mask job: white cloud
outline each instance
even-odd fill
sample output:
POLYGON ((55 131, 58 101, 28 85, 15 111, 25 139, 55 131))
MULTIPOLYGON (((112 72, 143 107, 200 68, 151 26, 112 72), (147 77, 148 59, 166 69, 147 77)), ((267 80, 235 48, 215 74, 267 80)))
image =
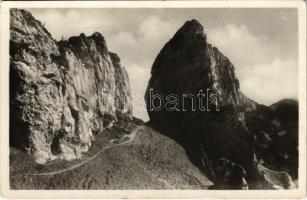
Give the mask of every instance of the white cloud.
POLYGON ((138 117, 144 120, 148 120, 148 114, 147 116, 146 105, 144 99, 144 97, 147 86, 150 76, 150 68, 145 68, 135 64, 131 64, 127 69, 129 76, 131 88, 133 103, 133 112, 134 116, 138 117))
POLYGON ((84 11, 86 10, 81 10, 75 9, 71 10, 61 9, 51 9, 47 11, 43 11, 40 9, 30 9, 30 11, 34 16, 37 19, 44 23, 46 27, 50 32, 55 39, 60 40, 62 36, 66 38, 73 36, 79 35, 84 32, 86 35, 90 35, 96 31, 102 30, 106 31, 114 27, 114 24, 117 24, 116 20, 112 20, 112 18, 108 17, 104 17, 104 13, 90 10, 84 11))
POLYGON ((235 72, 239 80, 241 89, 247 96, 260 103, 269 105, 278 101, 284 98, 297 98, 297 61, 287 58, 281 58, 279 53, 280 49, 279 44, 274 41, 262 36, 257 36, 251 33, 249 29, 245 26, 238 26, 231 24, 222 27, 208 30, 208 42, 218 47, 221 52, 227 57, 228 57, 235 67, 235 72))
POLYGON ((109 49, 119 54, 124 65, 128 71, 133 99, 133 110, 134 115, 146 121, 148 117, 144 100, 144 96, 150 76, 151 66, 155 58, 165 43, 169 40, 179 27, 179 23, 160 19, 159 17, 152 15, 143 20, 134 32, 119 32, 116 34, 106 36, 109 49))
POLYGON ((163 20, 156 16, 152 15, 144 19, 133 32, 119 32, 115 34, 105 35, 108 42, 109 49, 113 51, 118 53, 122 59, 127 61, 127 64, 137 63, 141 66, 150 68, 156 56, 162 48, 165 43, 169 40, 179 27, 178 22, 176 23, 170 20, 163 20))
POLYGON ((284 98, 297 98, 297 77, 296 62, 289 60, 282 60, 278 58, 271 63, 266 64, 249 66, 247 73, 251 74, 242 78, 240 82, 242 92, 257 102, 269 105, 278 101, 284 98))
POLYGON ((260 64, 270 62, 274 60, 277 53, 277 49, 278 51, 280 47, 267 38, 263 36, 257 36, 251 33, 249 29, 245 25, 237 26, 233 24, 229 24, 227 26, 207 30, 208 42, 219 48, 235 65, 248 65, 256 63, 260 64))
POLYGON ((170 20, 163 20, 158 17, 154 15, 147 18, 140 24, 138 32, 141 37, 141 40, 146 41, 151 43, 155 46, 161 46, 169 40, 176 31, 178 27, 176 23, 170 20), (162 42, 160 43, 156 43, 157 41, 162 42))

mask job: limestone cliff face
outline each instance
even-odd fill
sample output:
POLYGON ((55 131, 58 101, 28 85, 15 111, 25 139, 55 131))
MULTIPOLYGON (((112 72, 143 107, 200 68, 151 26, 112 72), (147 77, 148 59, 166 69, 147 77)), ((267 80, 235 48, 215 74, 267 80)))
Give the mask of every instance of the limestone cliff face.
MULTIPOLYGON (((227 185, 234 189, 238 187, 242 189, 247 181, 251 187, 258 187, 251 182, 257 181, 257 185, 266 184, 271 181, 266 180, 265 172, 257 166, 258 161, 265 157, 266 152, 272 156, 271 146, 266 148, 265 153, 260 153, 259 147, 264 145, 259 136, 264 137, 264 128, 261 124, 267 124, 267 133, 271 130, 274 117, 267 121, 263 118, 259 121, 261 107, 273 112, 272 108, 260 105, 245 96, 240 90, 239 82, 236 76, 233 64, 215 47, 208 43, 202 26, 196 19, 186 22, 165 45, 160 52, 154 62, 145 97, 151 125, 165 134, 175 139, 184 146, 192 161, 198 166, 205 171, 208 176, 219 185, 227 185), (203 92, 207 97, 202 99, 198 99, 199 90, 203 92), (187 98, 181 98, 188 95, 195 96, 194 100, 187 98), (205 106, 205 110, 200 108, 201 103, 205 106), (157 98, 158 94, 162 99, 162 103, 157 98), (175 95, 179 101, 173 100, 175 95)), ((265 159, 265 166, 279 165, 272 160, 265 159)), ((287 174, 284 179, 289 181, 284 188, 292 187, 291 180, 287 174)), ((273 143, 279 148, 283 148, 279 142, 273 143)), ((296 142, 290 142, 294 147, 296 142)), ((266 117, 270 116, 265 112, 266 117)))
POLYGON ((24 10, 12 9, 10 13, 11 20, 10 29, 11 36, 10 41, 10 144, 26 149, 34 155, 38 163, 44 163, 50 159, 59 158, 69 160, 80 157, 83 152, 87 151, 94 139, 94 135, 111 126, 114 121, 124 118, 131 119, 132 108, 131 96, 128 77, 125 69, 121 66, 119 57, 115 54, 108 51, 105 40, 99 32, 89 36, 82 35, 56 42, 40 22, 34 19, 30 13, 24 10))

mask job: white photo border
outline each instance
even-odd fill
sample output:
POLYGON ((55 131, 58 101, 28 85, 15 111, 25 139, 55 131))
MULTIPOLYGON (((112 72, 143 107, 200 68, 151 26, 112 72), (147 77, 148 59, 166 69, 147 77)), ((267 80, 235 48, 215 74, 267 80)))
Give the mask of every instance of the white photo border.
POLYGON ((0 25, 1 31, 1 39, 0 60, 1 64, 0 71, 0 89, 1 93, 0 98, 0 128, 1 132, 0 137, 0 147, 1 151, 0 160, 1 173, 0 178, 1 195, 6 198, 37 198, 41 199, 50 198, 72 198, 76 199, 83 198, 145 198, 149 199, 158 198, 175 198, 179 199, 186 198, 247 198, 251 199, 278 198, 301 198, 306 196, 306 98, 306 4, 302 1, 19 1, 11 2, 1 2, 1 21, 0 25), (295 8, 298 10, 299 38, 298 45, 299 59, 298 72, 299 116, 299 173, 298 188, 290 190, 11 190, 9 184, 9 41, 10 37, 9 28, 9 8, 256 8, 295 8))

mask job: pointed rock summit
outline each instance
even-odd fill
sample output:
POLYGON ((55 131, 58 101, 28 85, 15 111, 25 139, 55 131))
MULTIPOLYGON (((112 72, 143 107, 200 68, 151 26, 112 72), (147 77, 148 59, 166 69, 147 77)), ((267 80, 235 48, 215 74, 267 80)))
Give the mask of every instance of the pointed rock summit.
POLYGON ((191 37, 194 36, 203 36, 205 37, 204 33, 204 29, 203 27, 197 20, 193 19, 192 20, 185 22, 185 23, 177 32, 174 37, 183 36, 191 37))
POLYGON ((240 109, 244 106, 244 101, 248 101, 239 89, 239 82, 234 72, 234 67, 227 57, 224 56, 218 49, 207 43, 203 28, 201 24, 195 20, 192 20, 187 22, 178 30, 174 36, 162 49, 156 59, 152 67, 152 75, 150 79, 145 97, 147 104, 147 109, 152 123, 168 127, 171 121, 174 128, 179 128, 183 134, 181 137, 195 140, 197 144, 201 143, 207 149, 209 156, 215 159, 226 157, 242 164, 248 164, 252 162, 254 155, 252 137, 250 137, 247 129, 241 119, 244 114, 240 109), (179 97, 178 105, 175 111, 170 111, 166 108, 164 103, 159 110, 151 109, 161 102, 155 101, 154 96, 159 94, 166 102, 166 97, 173 94, 179 97), (203 99, 199 99, 201 92, 207 95, 207 90, 213 98, 206 102, 207 108, 202 109, 198 106, 205 103, 203 99), (196 97, 193 100, 181 98, 188 96, 196 97), (236 155, 241 151, 241 157, 236 155))
POLYGON ((246 180, 251 185, 260 175, 257 165, 257 136, 251 126, 255 121, 246 119, 251 115, 257 113, 260 105, 245 96, 240 90, 240 85, 235 73, 235 68, 228 58, 221 53, 217 48, 208 43, 201 24, 195 20, 186 22, 165 45, 156 58, 152 66, 151 76, 145 96, 146 103, 151 125, 165 134, 173 138, 183 145, 194 162, 209 176, 217 182, 226 179, 226 174, 232 174, 230 182, 234 181, 236 184, 228 183, 233 189, 237 187, 242 188, 246 180), (233 166, 226 169, 225 174, 217 170, 226 166, 233 166))

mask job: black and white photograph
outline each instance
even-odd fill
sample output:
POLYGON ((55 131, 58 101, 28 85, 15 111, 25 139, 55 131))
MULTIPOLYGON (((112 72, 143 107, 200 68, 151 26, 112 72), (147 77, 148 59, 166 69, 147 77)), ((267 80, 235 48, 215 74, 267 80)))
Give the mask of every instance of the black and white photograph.
POLYGON ((183 192, 188 191, 217 192, 229 191, 240 192, 256 191, 287 192, 303 197, 306 193, 306 123, 306 25, 305 3, 301 2, 276 6, 269 4, 246 4, 246 7, 225 2, 216 5, 197 2, 147 2, 131 4, 127 1, 122 3, 94 2, 72 2, 49 4, 44 5, 40 2, 7 4, 1 11, 2 21, 7 20, 5 25, 1 27, 2 38, 6 45, 1 45, 1 57, 8 57, 0 62, 8 82, 0 88, 6 87, 8 101, 6 106, 1 100, 1 108, 7 107, 7 115, 1 115, 2 126, 5 118, 7 129, 1 128, 1 150, 7 149, 0 159, 5 167, 0 168, 7 178, 7 188, 10 192, 29 191, 46 191, 48 195, 55 191, 115 191, 164 191, 183 192))

